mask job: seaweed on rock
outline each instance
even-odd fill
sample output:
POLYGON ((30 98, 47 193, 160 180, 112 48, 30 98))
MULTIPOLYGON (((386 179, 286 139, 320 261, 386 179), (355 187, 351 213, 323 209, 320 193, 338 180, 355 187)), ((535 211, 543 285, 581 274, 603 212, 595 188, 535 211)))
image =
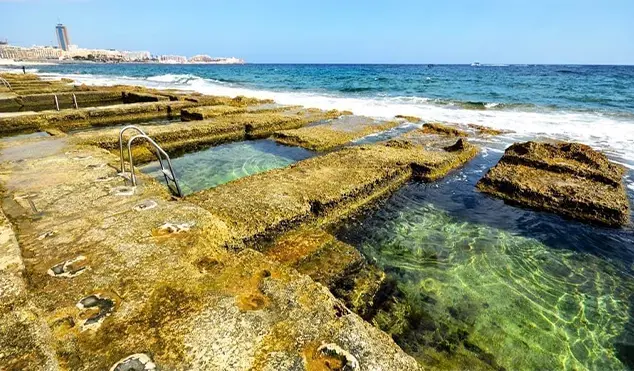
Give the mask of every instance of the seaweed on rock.
POLYGON ((515 144, 508 148, 499 163, 494 167, 478 182, 477 187, 481 190, 510 202, 537 209, 553 212, 579 220, 611 226, 619 226, 629 223, 629 205, 622 179, 625 173, 625 168, 608 160, 606 156, 585 145, 574 143, 549 143, 527 142, 515 144))

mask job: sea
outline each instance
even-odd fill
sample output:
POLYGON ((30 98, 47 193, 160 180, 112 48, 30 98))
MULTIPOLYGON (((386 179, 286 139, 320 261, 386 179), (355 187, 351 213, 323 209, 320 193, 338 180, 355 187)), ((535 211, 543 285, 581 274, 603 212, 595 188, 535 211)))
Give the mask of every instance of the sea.
MULTIPOLYGON (((352 65, 298 64, 188 65, 140 64, 56 64, 27 66, 27 70, 51 78, 69 77, 82 84, 99 85, 133 84, 157 88, 190 90, 207 94, 269 98, 279 103, 326 109, 349 110, 359 115, 388 119, 398 115, 413 115, 425 121, 483 125, 511 132, 500 136, 477 141, 483 152, 464 167, 435 183, 411 182, 366 212, 331 230, 339 239, 353 245, 394 280, 402 293, 391 310, 409 315, 395 322, 393 313, 380 313, 373 321, 424 366, 436 369, 574 369, 619 370, 634 369, 634 219, 624 228, 603 228, 507 204, 474 190, 476 182, 500 159, 505 148, 516 141, 552 139, 586 143, 629 169, 624 180, 631 203, 634 198, 634 66, 542 65, 352 65)), ((275 143, 258 141, 227 145, 175 159, 177 174, 180 170, 191 189, 201 189, 306 158, 310 154, 288 149, 278 150, 275 143)), ((365 143, 381 139, 380 135, 361 139, 365 143)))

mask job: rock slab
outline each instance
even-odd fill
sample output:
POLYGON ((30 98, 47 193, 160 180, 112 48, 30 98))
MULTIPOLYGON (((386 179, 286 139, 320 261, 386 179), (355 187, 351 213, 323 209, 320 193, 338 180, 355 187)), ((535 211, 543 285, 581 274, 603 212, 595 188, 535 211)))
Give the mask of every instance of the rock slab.
POLYGON ((476 184, 480 190, 510 202, 536 209, 552 212, 568 217, 592 223, 616 227, 627 224, 630 216, 629 205, 622 179, 625 173, 625 168, 609 161, 605 155, 585 145, 577 143, 551 143, 531 142, 517 143, 508 148, 499 163, 494 167, 476 184))

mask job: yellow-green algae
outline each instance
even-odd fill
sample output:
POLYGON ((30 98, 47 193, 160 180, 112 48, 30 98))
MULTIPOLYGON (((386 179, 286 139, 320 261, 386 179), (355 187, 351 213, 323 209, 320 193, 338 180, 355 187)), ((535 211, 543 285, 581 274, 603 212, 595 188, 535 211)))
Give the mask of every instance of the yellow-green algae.
POLYGON ((422 119, 416 116, 402 115, 396 115, 395 118, 399 119, 403 119, 411 123, 417 123, 421 121, 422 121, 422 119))
POLYGON ((181 112, 181 121, 187 121, 206 120, 217 117, 226 115, 250 112, 251 113, 262 112, 280 112, 299 107, 293 106, 281 106, 269 103, 259 103, 267 101, 255 102, 240 100, 239 101, 230 102, 234 104, 228 104, 205 106, 183 109, 181 112), (241 104, 245 105, 237 105, 238 102, 241 104))
POLYGON ((511 131, 496 129, 482 125, 474 124, 468 124, 468 127, 476 130, 479 135, 494 136, 506 133, 508 133, 511 131))
POLYGON ((318 151, 324 151, 338 147, 365 136, 387 130, 401 124, 396 121, 379 121, 369 118, 357 116, 345 116, 321 125, 311 126, 293 130, 278 131, 274 135, 275 140, 282 144, 298 146, 308 149, 318 151))
POLYGON ((55 104, 54 97, 57 96, 59 105, 61 109, 74 108, 73 94, 79 107, 109 105, 123 103, 121 93, 116 91, 102 91, 96 90, 94 91, 85 91, 52 93, 47 93, 20 95, 4 99, 0 98, 0 111, 6 112, 21 111, 35 111, 47 109, 50 110, 55 108, 55 104))
POLYGON ((431 134, 438 134, 443 135, 463 137, 467 137, 467 133, 463 131, 453 127, 444 124, 438 123, 425 123, 421 129, 424 133, 431 134))
POLYGON ((619 226, 629 223, 629 204, 622 179, 625 174, 625 167, 610 162, 605 155, 592 149, 586 145, 574 143, 549 143, 527 142, 515 144, 508 148, 499 163, 488 172, 477 185, 479 189, 508 201, 530 207, 553 212, 577 219, 612 226, 619 226))
POLYGON ((483 225, 457 220, 428 202, 419 202, 401 195, 401 206, 381 216, 363 222, 355 233, 360 238, 358 246, 365 255, 397 278, 402 295, 374 317, 373 322, 393 336, 395 340, 426 367, 438 369, 624 369, 623 365, 617 358, 613 344, 629 319, 630 299, 634 289, 631 279, 624 280, 616 265, 591 254, 550 247, 534 239, 483 225))
MULTIPOLYGON (((144 125, 143 130, 155 140, 169 153, 188 152, 206 146, 247 139, 255 139, 268 136, 281 128, 302 126, 312 122, 339 116, 341 112, 335 111, 325 111, 305 109, 294 109, 289 111, 277 112, 270 112, 264 111, 253 113, 246 113, 222 116, 209 120, 174 123, 167 125, 144 125)), ((95 145, 108 150, 118 151, 119 147, 118 136, 119 129, 106 130, 74 134, 71 139, 72 143, 80 144, 95 145)), ((134 146, 133 155, 137 163, 144 163, 155 159, 155 154, 148 146, 134 146)))
POLYGON ((301 273, 309 275, 312 279, 329 287, 334 287, 339 281, 360 270, 364 262, 363 258, 355 248, 338 240, 326 232, 317 228, 292 232, 278 240, 273 247, 267 249, 265 254, 275 260, 297 269, 301 273))
MULTIPOLYGON (((6 186, 5 207, 16 224, 26 271, 29 295, 35 304, 35 317, 47 322, 52 340, 42 343, 54 350, 52 369, 107 369, 124 357, 137 353, 147 354, 162 369, 220 368, 245 369, 251 368, 284 369, 290 364, 303 365, 306 350, 315 344, 334 343, 351 352, 366 368, 417 369, 416 363, 393 344, 389 338, 353 314, 341 310, 339 302, 323 287, 315 284, 308 278, 273 263, 257 252, 248 249, 236 255, 222 247, 233 234, 230 226, 205 210, 189 203, 169 201, 164 187, 145 177, 132 196, 115 196, 112 190, 123 182, 107 164, 114 161, 113 155, 93 147, 73 147, 65 146, 37 158, 2 163, 1 179, 6 186), (97 329, 81 331, 80 323, 85 319, 75 304, 83 298, 95 293, 114 302, 113 311, 97 329), (86 257, 89 271, 73 278, 64 279, 45 274, 50 267, 81 255, 86 257), (180 233, 158 232, 165 222, 189 223, 191 230, 180 233), (140 211, 134 206, 149 199, 156 201, 158 207, 140 211)), ((30 337, 15 338, 26 353, 9 355, 11 363, 28 354, 30 337)), ((3 355, 10 344, 1 343, 3 355)))
POLYGON ((231 226, 237 243, 248 242, 289 230, 306 221, 338 218, 356 209, 365 202, 398 186, 415 175, 423 179, 435 179, 466 162, 477 154, 478 148, 466 142, 461 150, 448 151, 441 147, 433 148, 431 140, 427 143, 427 147, 404 140, 397 145, 392 143, 353 147, 302 161, 287 168, 275 170, 245 178, 208 190, 196 193, 186 199, 212 212, 231 226))
POLYGON ((387 283, 385 273, 372 264, 368 264, 355 247, 340 241, 320 227, 305 226, 283 235, 264 251, 265 255, 273 260, 294 268, 300 272, 308 275, 314 280, 327 286, 334 295, 344 301, 347 307, 364 318, 371 318, 374 312, 382 303, 382 291, 386 290, 387 283))

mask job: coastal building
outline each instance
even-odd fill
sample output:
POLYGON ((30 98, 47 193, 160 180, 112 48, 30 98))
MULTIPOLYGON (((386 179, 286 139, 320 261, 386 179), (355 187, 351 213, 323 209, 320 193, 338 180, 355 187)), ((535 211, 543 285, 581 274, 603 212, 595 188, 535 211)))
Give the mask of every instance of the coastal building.
POLYGON ((23 47, 7 44, 9 43, 0 43, 0 59, 27 60, 43 60, 60 59, 62 55, 63 51, 59 48, 48 46, 41 46, 23 47))
POLYGON ((243 64, 246 62, 242 59, 240 59, 233 57, 228 58, 220 57, 211 57, 208 55, 197 55, 189 58, 189 63, 199 63, 222 64, 243 64))
POLYGON ((151 59, 151 53, 148 51, 122 51, 121 53, 125 61, 131 61, 135 62, 148 61, 151 59))
POLYGON ((70 40, 68 36, 68 32, 66 26, 60 23, 61 24, 57 24, 56 29, 56 34, 58 42, 59 47, 61 50, 68 51, 69 49, 70 44, 70 40))
POLYGON ((158 59, 159 63, 178 64, 183 64, 187 63, 187 58, 183 56, 173 55, 160 55, 158 59))

